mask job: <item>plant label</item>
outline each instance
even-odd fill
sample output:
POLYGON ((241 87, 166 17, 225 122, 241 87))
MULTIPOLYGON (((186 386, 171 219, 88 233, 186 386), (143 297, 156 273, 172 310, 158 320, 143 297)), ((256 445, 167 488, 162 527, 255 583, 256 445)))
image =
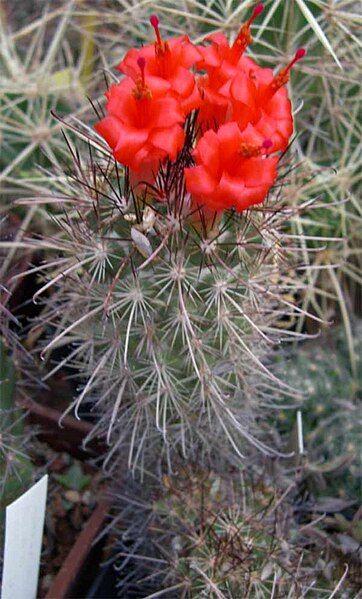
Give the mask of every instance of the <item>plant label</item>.
POLYGON ((45 514, 47 491, 48 475, 45 475, 31 488, 6 508, 5 544, 4 555, 2 588, 1 599, 36 599, 41 549, 45 514))

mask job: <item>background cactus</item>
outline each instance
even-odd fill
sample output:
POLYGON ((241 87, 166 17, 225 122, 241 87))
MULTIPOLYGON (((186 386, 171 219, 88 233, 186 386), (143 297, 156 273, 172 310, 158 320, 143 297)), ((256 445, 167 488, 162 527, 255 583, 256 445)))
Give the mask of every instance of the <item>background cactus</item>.
MULTIPOLYGON (((60 132, 60 124, 51 113, 63 111, 74 116, 83 114, 90 108, 86 95, 93 86, 95 66, 97 59, 91 34, 91 22, 87 15, 77 15, 75 3, 69 2, 54 10, 45 10, 45 6, 14 7, 2 6, 0 10, 0 66, 2 74, 0 86, 0 145, 1 149, 0 168, 0 184, 6 204, 2 202, 1 211, 7 206, 12 197, 21 197, 25 189, 36 194, 46 177, 45 169, 65 155, 67 146, 60 132), (32 21, 27 23, 18 15, 22 8, 29 12, 35 9, 32 21), (79 18, 82 22, 81 33, 77 30, 79 18)), ((43 219, 37 218, 37 227, 41 229, 43 219)), ((42 211, 38 209, 39 218, 42 211)))
MULTIPOLYGON (((29 488, 33 480, 35 472, 29 453, 33 432, 25 428, 25 414, 23 410, 17 407, 15 397, 17 373, 3 335, 6 330, 1 325, 0 347, 0 574, 2 569, 5 516, 5 508, 29 488)), ((0 313, 1 323, 3 325, 4 315, 0 313)))
MULTIPOLYGON (((362 385, 361 350, 361 323, 357 321, 354 328, 354 350, 357 357, 357 375, 353 376, 350 369, 347 344, 342 328, 335 329, 333 337, 327 334, 322 341, 312 341, 301 347, 291 360, 279 355, 279 375, 301 390, 305 398, 301 403, 305 449, 308 455, 304 466, 308 481, 308 487, 314 496, 325 495, 361 503, 361 486, 362 458, 359 440, 361 425, 359 406, 362 385)), ((293 428, 293 412, 281 411, 278 417, 278 430, 290 432, 293 428)))
POLYGON ((10 357, 7 356, 5 346, 2 340, 0 348, 1 352, 0 359, 1 368, 0 373, 0 420, 1 424, 0 435, 0 492, 1 524, 3 524, 4 508, 20 495, 22 491, 26 490, 32 479, 33 473, 33 467, 30 459, 27 454, 29 443, 32 433, 24 428, 24 412, 16 407, 15 400, 16 372, 10 357))
MULTIPOLYGON (((16 297, 16 286, 12 284, 12 277, 19 272, 24 264, 17 254, 4 256, 4 252, 0 252, 0 257, 3 258, 0 270, 0 434, 0 538, 2 544, 3 538, 3 527, 5 520, 5 508, 29 487, 34 475, 34 471, 29 452, 33 432, 25 427, 25 411, 17 405, 16 396, 20 385, 26 381, 30 381, 30 357, 22 346, 19 339, 18 334, 20 323, 11 311, 12 292, 16 297)), ((13 232, 10 221, 4 219, 0 224, 0 238, 4 238, 4 231, 10 237, 13 232)), ((2 551, 0 551, 0 564, 2 559, 2 551)))
MULTIPOLYGON (((292 481, 287 488, 280 485, 281 480, 270 474, 255 460, 253 470, 233 468, 221 474, 189 465, 176 468, 174 475, 163 479, 163 483, 159 487, 148 480, 147 497, 143 489, 129 488, 130 496, 124 491, 124 482, 116 500, 118 516, 114 523, 118 539, 115 558, 119 579, 119 597, 199 597, 243 599, 249 598, 258 599, 279 596, 284 598, 305 597, 332 597, 336 587, 344 598, 355 597, 353 585, 346 584, 343 565, 332 561, 327 549, 317 546, 312 537, 306 537, 303 526, 298 521, 293 506, 295 487, 292 481), (334 567, 334 575, 331 580, 329 570, 334 567), (341 582, 336 586, 338 575, 341 582)), ((284 477, 284 485, 289 483, 284 477)))

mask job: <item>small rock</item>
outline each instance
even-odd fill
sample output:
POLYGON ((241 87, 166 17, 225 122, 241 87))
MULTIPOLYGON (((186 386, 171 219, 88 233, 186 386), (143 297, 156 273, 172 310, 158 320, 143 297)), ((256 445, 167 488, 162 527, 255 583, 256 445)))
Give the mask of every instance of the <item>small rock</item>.
POLYGON ((57 472, 55 473, 61 472, 65 469, 66 465, 63 460, 61 456, 57 456, 50 464, 49 466, 49 470, 52 472, 57 472))
POLYGON ((84 505, 90 505, 92 499, 92 495, 90 491, 88 490, 82 494, 82 496, 81 500, 84 505))
POLYGON ((67 490, 66 492, 65 490, 64 496, 67 500, 73 503, 78 503, 81 501, 81 497, 79 492, 75 490, 67 490))
POLYGON ((50 587, 53 581, 54 577, 52 574, 48 574, 44 576, 42 580, 42 587, 44 590, 48 590, 50 587))

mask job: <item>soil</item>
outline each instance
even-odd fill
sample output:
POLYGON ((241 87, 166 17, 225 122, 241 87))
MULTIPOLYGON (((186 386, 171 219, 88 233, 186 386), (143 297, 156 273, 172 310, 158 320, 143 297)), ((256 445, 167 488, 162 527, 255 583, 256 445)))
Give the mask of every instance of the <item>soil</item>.
POLYGON ((43 443, 35 442, 32 458, 39 469, 44 469, 49 475, 48 495, 38 593, 38 598, 43 599, 64 561, 96 506, 100 498, 104 496, 106 485, 102 472, 85 463, 75 459, 66 453, 58 453, 43 443))

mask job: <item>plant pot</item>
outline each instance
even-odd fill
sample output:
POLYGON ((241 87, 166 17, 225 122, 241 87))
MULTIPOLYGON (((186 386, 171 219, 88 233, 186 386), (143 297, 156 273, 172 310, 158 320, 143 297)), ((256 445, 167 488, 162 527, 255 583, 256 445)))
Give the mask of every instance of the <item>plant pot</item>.
POLYGON ((105 537, 99 541, 95 542, 102 529, 107 517, 110 507, 110 502, 104 500, 100 501, 81 532, 60 569, 46 595, 46 599, 72 599, 85 597, 88 589, 92 583, 98 571, 101 558, 102 549, 105 542, 105 537))

